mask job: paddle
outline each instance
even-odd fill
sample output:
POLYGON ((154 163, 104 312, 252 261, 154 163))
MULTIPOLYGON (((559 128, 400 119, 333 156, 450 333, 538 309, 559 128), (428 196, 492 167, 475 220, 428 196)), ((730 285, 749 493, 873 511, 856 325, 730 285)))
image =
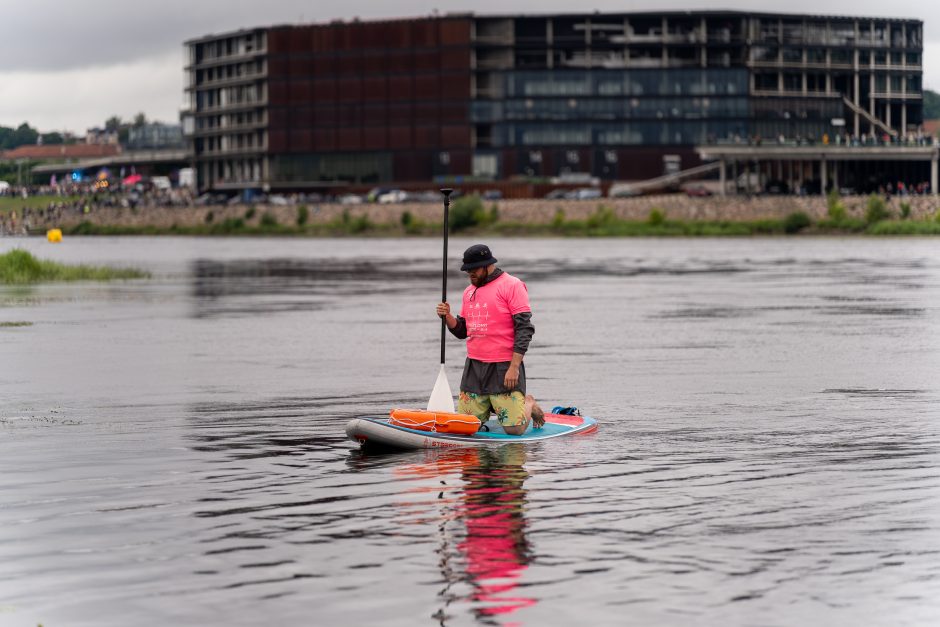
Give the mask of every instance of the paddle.
MULTIPOLYGON (((441 318, 441 365, 437 379, 428 402, 427 410, 432 411, 455 413, 453 397, 446 375, 444 366, 445 358, 446 317, 441 318)), ((454 191, 448 187, 440 190, 444 197, 443 244, 442 303, 447 301, 448 245, 449 217, 450 194, 454 191)))

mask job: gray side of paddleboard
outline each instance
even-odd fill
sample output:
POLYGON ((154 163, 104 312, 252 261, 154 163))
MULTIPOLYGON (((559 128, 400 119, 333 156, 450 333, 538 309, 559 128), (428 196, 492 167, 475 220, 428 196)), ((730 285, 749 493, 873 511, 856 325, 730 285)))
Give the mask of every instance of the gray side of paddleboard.
POLYGON ((529 433, 521 436, 501 437, 460 436, 414 430, 389 424, 387 420, 366 417, 353 419, 346 425, 346 434, 350 439, 359 443, 404 449, 449 448, 466 447, 493 447, 511 443, 526 443, 543 441, 560 437, 593 431, 597 426, 596 422, 588 417, 584 417, 584 424, 562 432, 540 435, 529 433))

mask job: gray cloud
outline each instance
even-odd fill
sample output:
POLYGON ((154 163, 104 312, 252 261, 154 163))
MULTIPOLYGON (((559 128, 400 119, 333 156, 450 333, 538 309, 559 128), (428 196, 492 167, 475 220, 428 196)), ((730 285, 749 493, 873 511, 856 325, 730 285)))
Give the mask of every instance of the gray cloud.
MULTIPOLYGON (((50 0, 8 1, 3 8, 0 36, 0 124, 8 125, 27 120, 45 129, 57 128, 81 131, 115 113, 128 116, 142 110, 152 117, 175 119, 182 97, 183 71, 183 43, 186 39, 247 27, 341 19, 422 16, 437 12, 471 12, 482 14, 573 12, 577 10, 618 11, 675 10, 712 8, 780 12, 781 5, 770 0, 732 0, 717 8, 711 0, 596 0, 586 8, 564 0, 516 0, 510 4, 499 0, 401 0, 393 4, 362 0, 164 0, 158 3, 137 4, 114 0, 92 0, 66 3, 50 0), (57 91, 27 88, 45 82, 58 82, 57 91), (78 103, 68 96, 72 90, 83 94, 78 103)), ((913 18, 925 21, 925 86, 940 88, 940 57, 940 6, 913 0, 899 0, 888 5, 870 0, 832 0, 824 4, 810 0, 792 0, 785 5, 786 12, 818 14, 913 18)))
MULTIPOLYGON (((4 8, 0 52, 6 70, 50 71, 124 63, 166 52, 191 37, 249 26, 326 20, 338 17, 377 17, 426 15, 436 8, 444 12, 470 10, 479 13, 537 13, 573 11, 570 0, 516 0, 509 9, 506 3, 495 0, 478 0, 474 2, 436 2, 409 0, 393 3, 328 0, 279 0, 272 2, 209 0, 172 0, 142 5, 113 0, 62 3, 49 0, 33 0, 4 8)), ((928 36, 933 36, 932 20, 940 15, 937 6, 905 0, 887 5, 869 0, 817 2, 798 0, 786 4, 786 11, 854 15, 858 14, 894 17, 916 17, 927 22, 928 36)), ((706 0, 647 0, 625 4, 619 1, 595 0, 590 9, 605 11, 713 8, 713 3, 706 0)), ((780 4, 769 0, 731 1, 727 8, 774 11, 780 10, 780 4)))

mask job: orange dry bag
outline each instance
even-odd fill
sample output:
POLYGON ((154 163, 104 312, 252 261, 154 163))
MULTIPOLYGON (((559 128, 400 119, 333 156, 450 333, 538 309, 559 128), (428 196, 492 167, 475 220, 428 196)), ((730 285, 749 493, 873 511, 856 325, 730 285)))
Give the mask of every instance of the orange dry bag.
POLYGON ((474 415, 420 410, 394 409, 390 413, 390 423, 395 425, 417 430, 464 435, 472 435, 480 429, 480 422, 474 415))

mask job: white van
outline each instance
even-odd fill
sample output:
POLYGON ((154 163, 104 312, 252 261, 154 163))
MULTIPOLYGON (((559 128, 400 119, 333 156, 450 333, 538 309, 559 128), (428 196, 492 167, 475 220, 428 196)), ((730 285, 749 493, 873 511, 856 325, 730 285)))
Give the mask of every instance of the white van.
POLYGON ((171 189, 171 183, 170 179, 166 176, 155 176, 150 179, 151 184, 157 189, 162 190, 167 190, 171 189))

